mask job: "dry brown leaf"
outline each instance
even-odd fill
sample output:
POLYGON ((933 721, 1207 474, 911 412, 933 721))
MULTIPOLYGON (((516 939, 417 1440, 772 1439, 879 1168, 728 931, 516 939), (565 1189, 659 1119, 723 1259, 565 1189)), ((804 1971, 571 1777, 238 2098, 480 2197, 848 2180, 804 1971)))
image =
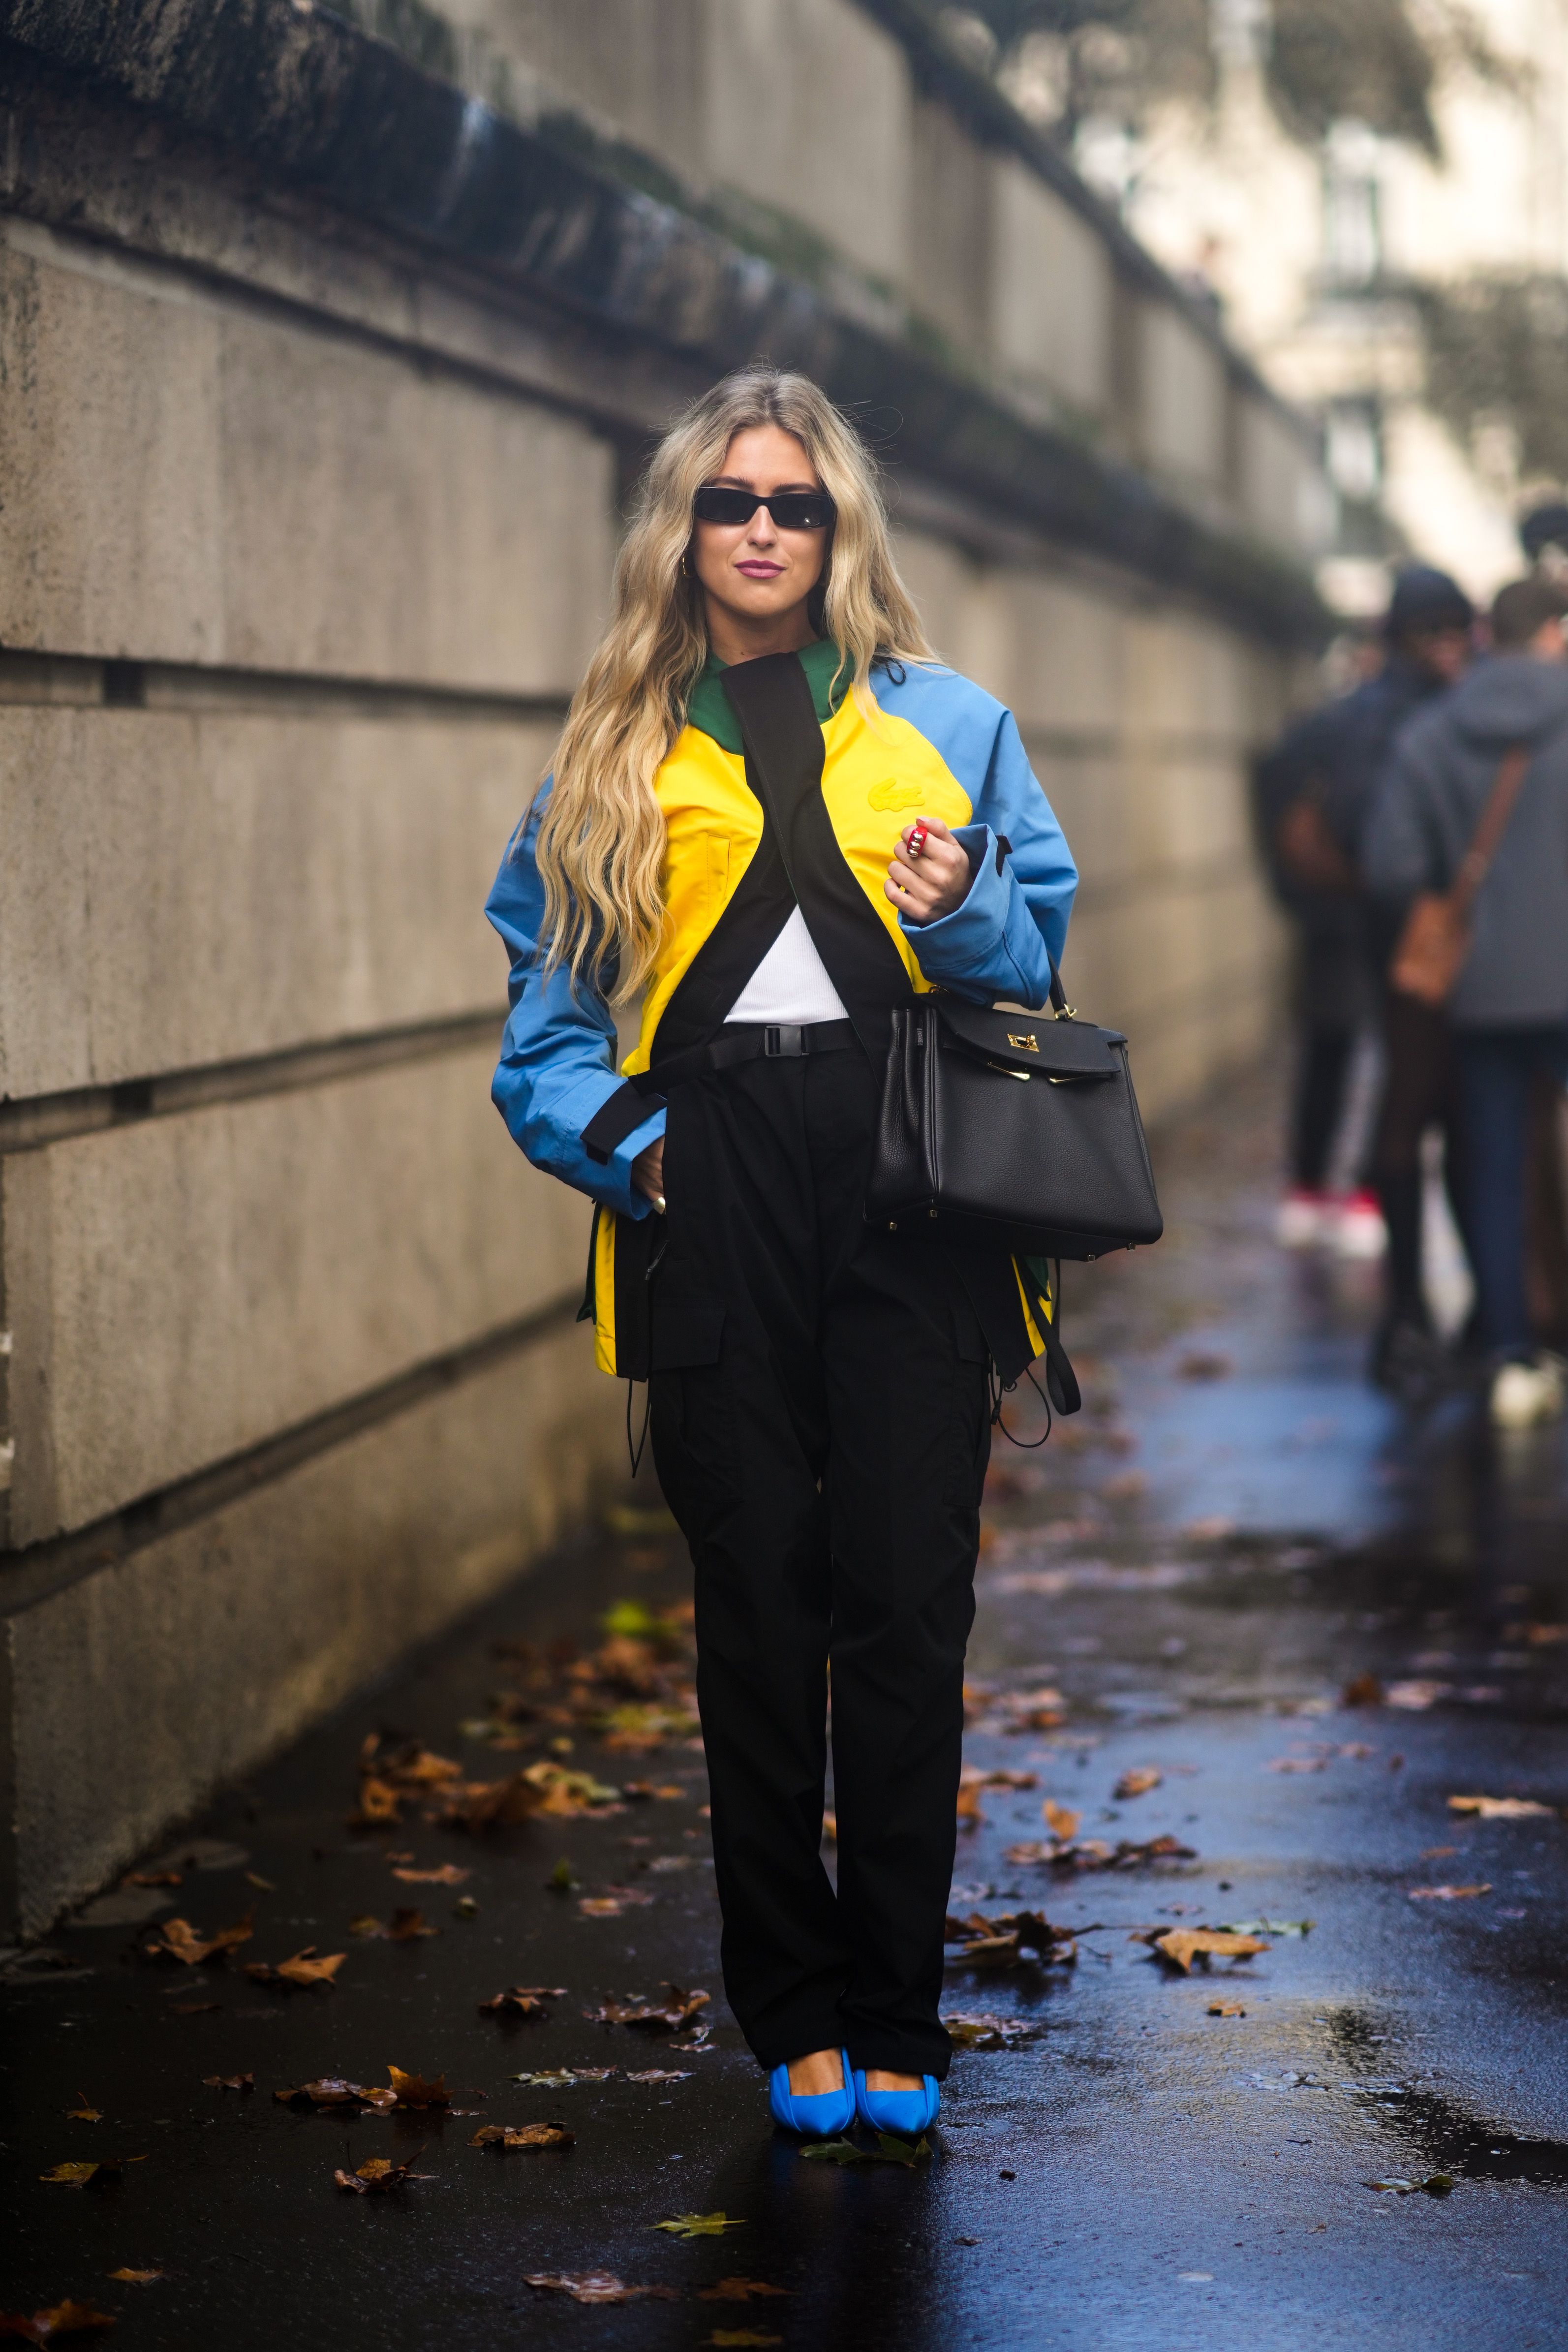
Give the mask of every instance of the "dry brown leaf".
POLYGON ((1304 1757, 1286 1756, 1268 1760, 1264 1769, 1278 1774, 1307 1774, 1325 1771, 1329 1759, 1326 1756, 1304 1757))
POLYGON ((450 2095, 446 2090, 444 2074, 429 2080, 388 2063, 389 2080, 398 2105, 407 2107, 444 2107, 450 2105, 450 2095))
POLYGON ((621 1916, 625 1906, 622 1901, 612 1897, 583 1897, 579 1902, 579 1914, 585 1917, 615 1917, 621 1916))
POLYGON ((653 2084, 684 2081, 691 2078, 689 2070, 648 2069, 635 2072, 628 2072, 624 2078, 627 2082, 641 2084, 653 2084))
POLYGON ((588 2021, 643 2028, 679 2030, 689 2024, 712 1998, 706 1990, 685 1990, 671 1982, 667 1988, 672 1998, 665 2005, 630 2000, 610 2000, 598 2009, 582 2012, 588 2021))
POLYGON ((255 2084, 254 2071, 228 2075, 216 2074, 203 2078, 204 2086, 235 2091, 242 2094, 254 2092, 255 2084))
POLYGON ((295 2088, 274 2091, 274 2100, 278 2103, 332 2108, 349 2105, 367 2105, 385 2110, 396 2105, 396 2093, 389 2086, 362 2086, 340 2078, 319 2078, 295 2088))
POLYGON ((349 1925, 349 1932, 357 1937, 368 1938, 383 1938, 387 1931, 384 1923, 374 1915, 361 1914, 351 1919, 349 1925))
POLYGON ((473 1874, 471 1869, 448 1863, 435 1867, 423 1869, 402 1866, 392 1869, 392 1876, 402 1882, 413 1884, 433 1884, 449 1886, 461 1885, 473 1874))
POLYGON ((1407 1890, 1408 1899, 1450 1901, 1479 1897, 1493 1891, 1489 1882, 1465 1885, 1444 1885, 1417 1887, 1407 1890))
POLYGON ((1172 1930, 1144 1937, 1156 1953, 1185 1973, 1189 1973, 1196 1958, 1206 1962, 1212 1957, 1244 1958, 1270 1949, 1266 1939, 1221 1930, 1172 1930))
POLYGON ((1076 1836, 1082 1822, 1081 1812, 1048 1798, 1042 1805, 1042 1815, 1053 1837, 1068 1843, 1076 1836))
POLYGON ((1344 1707, 1375 1706, 1383 1704, 1384 1689, 1380 1678, 1373 1673, 1366 1672, 1348 1681, 1342 1691, 1341 1703, 1344 1707))
POLYGON ((481 2013, 499 2014, 506 2013, 527 2017, 542 2017, 549 2014, 546 2004, 550 2000, 565 1997, 567 1987, 514 1987, 499 1992, 489 2000, 476 2004, 481 2013))
POLYGON ((359 2195, 387 2192, 401 2188, 407 2180, 431 2178, 415 2173, 409 2163, 397 2163, 382 2158, 371 2158, 350 2173, 340 2168, 334 2170, 333 2179, 340 2188, 359 2195))
POLYGON ((1559 1623, 1531 1622, 1526 1627, 1526 1637, 1530 1646, 1548 1646, 1568 1640, 1568 1624, 1559 1623))
POLYGON ((1029 2020, 1005 2018, 988 2013, 945 2013, 941 2021, 954 2042, 962 2049, 981 2050, 1014 2047, 1032 2038, 1037 2029, 1029 2020))
POLYGON ((699 2300, 746 2302, 752 2299, 788 2297, 792 2292, 766 2283, 739 2276, 728 2276, 708 2288, 697 2291, 699 2300))
POLYGON ((216 1932, 212 1937, 205 1937, 187 1921, 178 1916, 163 1922, 158 1931, 158 1940, 143 1947, 148 1958, 172 1959, 189 1967, 214 1958, 221 1959, 232 1949, 253 1937, 254 1911, 235 1926, 216 1932))
POLYGON ((1552 1816, 1556 1809, 1540 1801, 1516 1798, 1493 1798, 1481 1795, 1457 1795, 1448 1798, 1448 1809, 1458 1813, 1473 1815, 1483 1820, 1552 1816))
POLYGON ((680 1784, 656 1784, 649 1780, 638 1780, 622 1784, 622 1793, 623 1798, 633 1801, 679 1801, 688 1793, 680 1784))
POLYGON ((85 2093, 78 2091, 78 2097, 83 2103, 78 2108, 65 2111, 68 2119, 79 2120, 95 2123, 102 2119, 103 2112, 91 2105, 85 2093))
POLYGON ((258 1982, 269 1985, 285 1984, 298 1989, 319 1985, 333 1988, 337 1973, 347 1955, 343 1953, 319 1957, 317 1948, 313 1944, 273 1968, 262 1963, 246 1964, 246 1974, 258 1982))
POLYGON ((45 2183, 82 2189, 97 2181, 117 2176, 126 2166, 145 2161, 145 2157, 138 2156, 133 2158, 108 2157, 89 2161, 74 2161, 56 2165, 38 2178, 45 2183))
POLYGON ((390 1783, 374 1775, 367 1775, 361 1780, 358 1810, 350 1819, 350 1827, 373 1827, 399 1824, 402 1819, 402 1793, 390 1783))
POLYGON ((120 1882, 121 1887, 135 1888, 176 1887, 183 1884, 183 1874, 177 1870, 167 1870, 160 1872, 134 1872, 124 1874, 120 1882))
POLYGON ((1162 1785, 1163 1774, 1157 1768, 1132 1768, 1122 1774, 1115 1784, 1113 1794, 1117 1801, 1126 1801, 1149 1792, 1162 1785))
POLYGON ((441 1930, 425 1921, 422 1908, 399 1906, 394 1911, 392 1920, 387 1931, 387 1940, 410 1941, 438 1935, 441 1930))
POLYGON ((978 1786, 972 1784, 967 1786, 960 1786, 956 1799, 956 1811, 957 1822, 961 1827, 971 1828, 984 1825, 986 1817, 979 1804, 978 1786))
POLYGON ((1245 2017, 1247 2013, 1245 2007, 1239 2002, 1222 2000, 1215 2000, 1208 2003, 1207 2013, 1212 2016, 1224 2017, 1245 2017))
POLYGON ((580 2273, 526 2273, 524 2282, 535 2289, 561 2293, 584 2305, 620 2305, 641 2298, 677 2301, 679 2291, 670 2286, 628 2284, 614 2274, 603 2271, 580 2273))
POLYGON ((570 2147, 575 2145, 575 2135, 560 2123, 542 2122, 518 2126, 486 2125, 469 2141, 469 2146, 494 2148, 501 2151, 570 2147))
POLYGON ((170 2275, 164 2270, 156 2268, 141 2269, 126 2266, 116 2270, 108 2274, 114 2281, 131 2284, 152 2284, 162 2280, 170 2275))
POLYGON ((37 2310, 30 2315, 0 2314, 0 2336, 10 2335, 39 2345, 70 2336, 111 2328, 117 2320, 89 2304, 68 2298, 57 2305, 37 2310))

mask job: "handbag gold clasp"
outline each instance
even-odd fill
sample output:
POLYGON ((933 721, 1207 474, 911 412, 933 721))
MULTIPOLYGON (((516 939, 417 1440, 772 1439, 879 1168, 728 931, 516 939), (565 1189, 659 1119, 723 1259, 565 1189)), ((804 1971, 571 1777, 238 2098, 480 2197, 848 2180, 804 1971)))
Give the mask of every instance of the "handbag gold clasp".
POLYGON ((1032 1033, 1019 1034, 1008 1033, 1007 1041, 1009 1046, 1017 1050, 1026 1050, 1035 1054, 1040 1051, 1036 1035, 1032 1033))

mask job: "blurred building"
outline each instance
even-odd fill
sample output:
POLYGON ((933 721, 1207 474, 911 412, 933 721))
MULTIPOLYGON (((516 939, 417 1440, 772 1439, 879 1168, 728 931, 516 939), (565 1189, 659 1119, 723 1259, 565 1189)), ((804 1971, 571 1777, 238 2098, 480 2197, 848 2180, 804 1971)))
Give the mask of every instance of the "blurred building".
MULTIPOLYGON (((1514 523, 1522 499, 1542 482, 1517 411, 1531 387, 1506 381, 1542 364, 1531 345, 1557 353, 1537 397, 1562 404, 1563 362, 1568 358, 1568 0, 1481 0, 1470 14, 1488 56, 1479 67, 1458 38, 1440 58, 1430 101, 1439 152, 1341 119, 1317 147, 1287 137, 1264 83, 1270 24, 1268 0, 1208 0, 1218 89, 1212 103, 1171 100, 1115 146, 1113 126, 1100 126, 1085 151, 1133 228, 1170 268, 1213 289, 1228 330, 1274 384, 1321 421, 1338 516, 1319 578, 1331 602, 1351 614, 1375 610, 1385 590, 1387 558, 1407 550, 1443 565, 1482 599, 1521 567, 1514 523)), ((1560 479, 1564 461, 1552 436, 1547 463, 1560 479)))
POLYGON ((682 401, 754 353, 808 369, 854 411, 889 463, 903 561, 942 649, 1010 702, 1086 873, 1068 968, 1075 1000, 1131 1032, 1145 1101, 1157 1113, 1260 1047, 1273 1017, 1278 937, 1249 851, 1245 779, 1322 633, 1310 568, 1324 500, 1313 433, 912 0, 360 0, 353 16, 289 0, 0 0, 0 1160, 5 1916, 34 1931, 201 1798, 523 1565, 618 1475, 624 1402, 578 1331, 586 1205, 524 1166, 487 1102, 506 973, 480 906, 604 616, 621 504, 652 439, 682 401))

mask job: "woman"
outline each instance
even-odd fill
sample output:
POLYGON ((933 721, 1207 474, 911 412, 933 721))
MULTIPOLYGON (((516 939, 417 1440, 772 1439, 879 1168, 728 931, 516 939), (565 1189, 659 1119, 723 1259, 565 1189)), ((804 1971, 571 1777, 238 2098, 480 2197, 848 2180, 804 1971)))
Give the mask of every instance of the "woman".
POLYGON ((894 566, 873 465, 852 429, 808 379, 758 368, 721 382, 668 432, 647 474, 619 562, 614 618, 572 703, 553 768, 505 858, 486 910, 511 953, 511 1005, 494 1098, 528 1157, 597 1201, 590 1293, 601 1366, 649 1382, 655 1465, 694 1559, 698 1667, 727 1998, 769 2080, 774 2117, 800 2132, 837 2135, 854 2120, 915 2136, 934 2119, 950 2047, 937 2013, 960 1759, 963 1664, 989 1434, 990 1367, 1010 1384, 1040 1350, 1044 1303, 1002 1251, 868 1227, 862 1208, 893 1007, 928 987, 1044 1007, 1077 875, 1008 711, 934 659, 894 566), (821 1862, 830 1661, 838 1856, 837 1894, 821 1862), (611 1002, 642 996, 641 1035, 617 1079, 611 1002))

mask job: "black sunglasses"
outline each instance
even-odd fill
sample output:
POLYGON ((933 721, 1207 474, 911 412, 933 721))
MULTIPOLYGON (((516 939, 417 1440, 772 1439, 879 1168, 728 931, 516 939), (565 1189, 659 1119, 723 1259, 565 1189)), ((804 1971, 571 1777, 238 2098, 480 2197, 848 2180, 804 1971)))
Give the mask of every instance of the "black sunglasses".
POLYGON ((759 506, 766 506, 776 526, 782 530, 821 530, 833 521, 836 511, 831 498, 823 491, 785 492, 766 496, 733 488, 707 484, 698 488, 694 496, 694 518, 704 522, 734 526, 748 523, 759 506))

